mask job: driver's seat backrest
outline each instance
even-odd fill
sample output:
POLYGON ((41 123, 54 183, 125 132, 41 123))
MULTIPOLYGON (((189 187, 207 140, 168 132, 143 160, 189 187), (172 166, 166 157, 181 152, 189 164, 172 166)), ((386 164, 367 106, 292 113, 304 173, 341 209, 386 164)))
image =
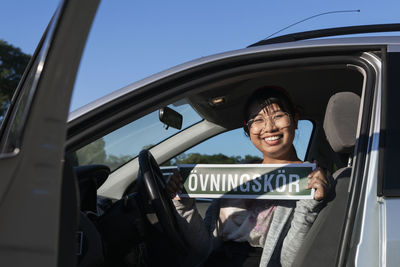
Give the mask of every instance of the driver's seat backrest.
POLYGON ((334 151, 340 155, 342 159, 348 161, 349 165, 336 171, 333 175, 333 183, 331 192, 326 201, 326 206, 322 209, 308 234, 294 261, 294 266, 336 266, 336 260, 346 214, 346 210, 349 196, 349 183, 352 170, 350 163, 356 140, 357 125, 360 103, 360 97, 352 92, 341 92, 332 96, 329 101, 326 110, 324 121, 324 130, 328 141, 334 151))

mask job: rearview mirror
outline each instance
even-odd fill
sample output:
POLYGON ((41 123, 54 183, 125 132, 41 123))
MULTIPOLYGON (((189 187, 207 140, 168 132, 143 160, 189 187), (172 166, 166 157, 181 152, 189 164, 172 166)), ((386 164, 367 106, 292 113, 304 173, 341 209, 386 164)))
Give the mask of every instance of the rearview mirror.
POLYGON ((159 120, 165 124, 167 129, 170 127, 180 130, 182 127, 183 116, 179 113, 172 109, 168 107, 165 107, 159 110, 159 120))

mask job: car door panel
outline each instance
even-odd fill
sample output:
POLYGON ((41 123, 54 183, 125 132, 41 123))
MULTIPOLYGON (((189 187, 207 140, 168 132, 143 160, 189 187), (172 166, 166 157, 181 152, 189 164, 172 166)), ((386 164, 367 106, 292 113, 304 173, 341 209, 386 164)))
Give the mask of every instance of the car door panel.
MULTIPOLYGON (((24 109, 27 113, 26 119, 20 122, 21 116, 11 114, 10 118, 14 118, 7 121, 6 129, 12 129, 13 124, 23 124, 18 129, 20 134, 11 153, 3 153, 0 159, 0 168, 2 172, 2 180, 0 194, 0 210, 1 214, 0 225, 0 257, 4 266, 57 266, 58 257, 60 214, 60 202, 65 133, 69 104, 75 77, 86 38, 99 1, 66 1, 60 5, 58 13, 54 17, 42 47, 46 56, 36 65, 29 70, 35 77, 35 83, 21 84, 22 89, 25 85, 30 95, 27 102, 17 99, 13 102, 22 105, 29 105, 24 109)), ((14 132, 5 130, 0 141, 3 143, 14 132)), ((11 106, 12 112, 17 112, 18 108, 11 106)))

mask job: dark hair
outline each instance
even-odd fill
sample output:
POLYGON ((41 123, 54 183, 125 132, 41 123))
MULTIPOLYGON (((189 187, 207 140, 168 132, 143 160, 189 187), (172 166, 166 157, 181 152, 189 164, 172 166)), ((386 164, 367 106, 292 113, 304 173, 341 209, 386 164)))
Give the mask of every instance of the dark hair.
POLYGON ((244 110, 244 116, 245 120, 244 127, 244 131, 249 135, 248 124, 247 126, 248 121, 256 116, 261 110, 267 106, 275 103, 285 112, 289 113, 293 120, 298 112, 296 106, 289 95, 286 90, 280 87, 276 86, 266 86, 258 89, 251 95, 246 104, 244 110))

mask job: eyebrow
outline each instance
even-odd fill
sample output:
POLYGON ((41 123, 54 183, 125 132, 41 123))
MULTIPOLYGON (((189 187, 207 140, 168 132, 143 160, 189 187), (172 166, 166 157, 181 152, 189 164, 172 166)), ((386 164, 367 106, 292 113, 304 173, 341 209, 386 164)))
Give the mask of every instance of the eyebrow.
MULTIPOLYGON (((285 112, 281 109, 276 110, 272 111, 272 114, 269 115, 272 115, 278 112, 285 112)), ((268 114, 267 108, 266 110, 265 108, 261 110, 265 111, 264 112, 268 114)), ((255 117, 260 116, 262 115, 260 113, 255 116, 255 117)))

